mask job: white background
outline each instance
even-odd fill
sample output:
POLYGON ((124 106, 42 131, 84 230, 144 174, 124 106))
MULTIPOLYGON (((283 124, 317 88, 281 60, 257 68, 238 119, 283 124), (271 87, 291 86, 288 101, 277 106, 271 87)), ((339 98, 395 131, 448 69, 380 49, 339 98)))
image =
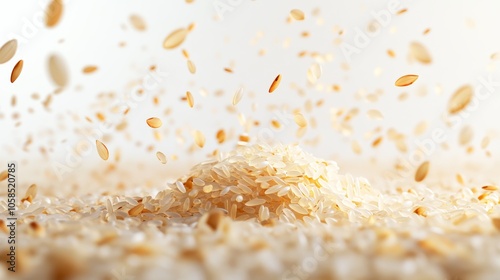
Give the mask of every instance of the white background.
MULTIPOLYGON (((292 122, 272 134, 278 141, 286 143, 298 142, 307 150, 318 156, 338 161, 342 169, 367 176, 366 163, 376 164, 378 168, 391 169, 397 158, 406 160, 415 148, 414 142, 427 138, 434 129, 445 129, 450 148, 446 151, 438 149, 427 157, 454 171, 463 164, 480 161, 480 169, 493 170, 497 165, 497 136, 500 104, 499 88, 461 121, 474 127, 474 152, 471 157, 457 143, 458 127, 450 130, 442 120, 450 97, 456 89, 465 84, 478 85, 481 78, 499 81, 498 62, 489 57, 500 50, 499 18, 500 5, 499 1, 400 1, 399 9, 409 10, 401 15, 391 14, 388 24, 348 61, 336 40, 355 46, 356 29, 365 32, 375 13, 387 13, 388 1, 262 1, 195 0, 191 5, 179 0, 157 1, 66 1, 63 17, 55 28, 49 29, 39 22, 48 1, 0 1, 0 45, 14 37, 20 42, 18 52, 12 60, 0 66, 0 165, 13 159, 23 163, 29 182, 53 177, 54 163, 66 165, 70 148, 86 137, 79 131, 83 128, 96 131, 95 112, 104 112, 111 119, 110 106, 117 100, 98 101, 98 94, 114 92, 117 98, 130 95, 132 88, 147 76, 150 65, 156 65, 159 72, 169 72, 156 89, 147 92, 147 98, 133 107, 125 118, 129 125, 126 133, 112 131, 101 138, 107 145, 113 158, 119 148, 123 157, 116 167, 141 183, 141 177, 129 169, 142 170, 140 174, 156 174, 160 171, 162 177, 174 177, 187 171, 190 166, 202 160, 216 148, 227 152, 236 144, 235 135, 245 132, 238 122, 237 113, 229 113, 226 108, 231 105, 233 93, 243 85, 246 94, 236 108, 250 120, 257 120, 262 124, 248 132, 254 141, 260 130, 271 128, 269 121, 276 116, 267 107, 273 104, 289 113, 299 107, 303 112, 305 100, 324 100, 324 105, 304 114, 309 120, 313 117, 318 125, 299 140, 295 136, 297 126, 292 122), (41 101, 56 89, 47 72, 47 57, 54 52, 64 57, 70 73, 70 85, 53 98, 50 113, 43 108, 41 101), (358 107, 361 113, 351 122, 355 134, 346 137, 332 128, 330 111, 332 107, 349 109, 358 107), (316 52, 331 56, 333 60, 322 63, 323 73, 318 83, 324 91, 307 84, 306 71, 315 60, 311 56, 297 57, 300 51, 316 52), (181 46, 173 50, 162 49, 162 42, 169 32, 196 22, 196 26, 181 46), (408 62, 408 47, 411 41, 420 42, 428 48, 433 58, 431 65, 408 62), (401 154, 386 137, 389 127, 408 135, 409 154, 401 154), (157 142, 145 120, 154 115, 163 119, 163 141, 157 142), (206 147, 189 152, 194 140, 190 133, 196 128, 207 136, 206 147), (393 83, 398 77, 412 73, 420 76, 416 83, 406 88, 396 88, 393 83), (378 90, 383 93, 377 103, 370 103, 354 98, 357 92, 373 93, 378 90), (24 70, 14 85, 9 82, 11 69, 20 58, 24 60, 24 70), (148 25, 146 31, 140 32, 131 27, 130 14, 140 15, 148 25), (306 21, 287 23, 288 12, 294 8, 302 9, 306 15, 306 21), (221 127, 234 134, 225 145, 218 146, 214 134, 221 127), (428 133, 417 138, 411 135, 415 125, 424 119, 430 123, 428 133), (181 49, 186 49, 197 68, 195 76, 188 72, 181 49), (155 157, 156 150, 179 157, 162 166, 155 157), (478 145, 486 134, 492 136, 489 158, 478 145), (279 72, 283 77, 280 87, 271 95, 266 90, 279 72), (384 120, 371 120, 366 115, 367 109, 378 109, 385 115, 384 120), (195 109, 180 100, 188 89, 195 95, 195 109), (219 19, 214 5, 237 3, 219 19), (354 139, 363 145, 363 154, 355 155, 349 145, 354 139), (96 65, 100 68, 94 75, 83 75, 81 69, 87 65, 96 65), (373 149, 369 144, 380 134, 385 138, 380 147, 373 149), (34 140, 27 150, 21 149, 29 134, 34 140), (341 85, 341 92, 325 90, 334 84, 341 85), (402 103, 397 96, 406 91, 410 97, 402 103), (153 106, 152 96, 160 95, 160 106, 153 106), (380 133, 365 137, 366 133, 380 126, 380 133), (39 146, 49 150, 47 158, 41 157, 39 146), (385 52, 392 48, 397 58, 390 58, 385 52), (222 68, 232 66, 234 74, 225 73, 222 68), (181 129, 183 142, 176 137, 176 129, 181 129), (34 100, 29 96, 37 92, 42 100, 34 100), (17 99, 16 107, 10 106, 13 94, 17 99), (95 120, 93 125, 84 120, 85 115, 95 120), (311 34, 307 39, 300 36, 305 30, 311 34), (163 115, 167 107, 172 109, 170 116, 163 115), (19 120, 11 120, 14 113, 20 114, 19 120), (299 96, 297 88, 302 89, 306 96, 299 96), (266 55, 259 56, 260 49, 266 49, 266 55), (221 97, 214 94, 219 90, 225 91, 221 97), (422 34, 426 28, 432 29, 426 36, 422 34), (208 96, 202 96, 201 89, 206 89, 208 96), (126 47, 119 48, 120 42, 126 42, 126 47), (428 93, 424 96, 417 94, 423 90, 428 93), (318 137, 317 145, 310 144, 318 137), (153 144, 152 152, 146 149, 153 144)), ((63 183, 79 176, 102 176, 106 166, 93 149, 65 173, 63 183)))

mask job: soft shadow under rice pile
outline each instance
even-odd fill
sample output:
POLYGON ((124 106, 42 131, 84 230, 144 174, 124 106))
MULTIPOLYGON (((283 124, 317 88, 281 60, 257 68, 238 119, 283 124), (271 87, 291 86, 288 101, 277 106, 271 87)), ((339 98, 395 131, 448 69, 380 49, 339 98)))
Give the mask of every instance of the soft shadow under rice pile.
MULTIPOLYGON (((35 193, 20 206, 18 235, 21 242, 18 251, 20 278, 29 279, 337 279, 494 279, 500 274, 500 222, 499 191, 495 186, 445 187, 430 188, 421 182, 396 191, 383 191, 372 188, 367 180, 339 174, 337 163, 316 158, 295 146, 241 146, 219 159, 196 165, 189 174, 150 196, 106 196, 92 195, 70 199, 36 197, 35 193)), ((4 222, 0 227, 1 239, 5 240, 8 230, 4 222)), ((3 200, 0 205, 3 221, 6 216, 6 205, 3 200)), ((1 243, 2 259, 6 256, 7 244, 1 243)), ((7 279, 7 269, 1 269, 0 278, 7 279)))

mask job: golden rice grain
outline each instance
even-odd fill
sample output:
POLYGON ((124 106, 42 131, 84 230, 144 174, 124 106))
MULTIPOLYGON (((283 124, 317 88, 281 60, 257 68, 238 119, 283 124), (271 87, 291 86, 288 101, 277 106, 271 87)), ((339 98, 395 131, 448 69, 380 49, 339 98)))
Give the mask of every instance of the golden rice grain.
POLYGON ((419 136, 425 133, 426 129, 427 131, 428 123, 425 121, 420 121, 416 126, 414 130, 414 134, 417 136, 419 136))
POLYGON ((486 149, 488 146, 490 142, 490 138, 487 136, 486 136, 482 139, 481 143, 481 147, 482 149, 486 149))
POLYGON ((384 117, 380 111, 374 109, 370 109, 372 110, 367 111, 367 116, 372 119, 377 120, 383 120, 384 118, 384 117))
POLYGON ((463 146, 467 145, 468 144, 472 141, 474 135, 472 127, 468 125, 465 125, 461 130, 459 136, 459 144, 463 146))
POLYGON ((49 4, 46 13, 46 17, 45 22, 47 27, 53 27, 58 24, 61 18, 63 11, 64 7, 63 6, 62 0, 52 0, 49 4))
POLYGON ((404 8, 402 9, 397 12, 397 15, 400 15, 407 12, 407 8, 404 8))
POLYGON ((177 47, 183 43, 186 38, 186 37, 189 32, 189 30, 185 28, 180 28, 176 30, 175 30, 168 35, 165 39, 163 43, 163 47, 166 49, 173 49, 177 47))
POLYGON ((194 100, 193 96, 190 91, 187 91, 186 94, 186 96, 189 107, 193 108, 194 106, 194 100))
POLYGON ((0 64, 6 63, 7 62, 14 57, 15 53, 16 53, 18 44, 16 39, 14 39, 7 41, 0 49, 0 64))
POLYGON ((305 17, 304 12, 298 9, 293 9, 290 11, 290 15, 294 20, 301 21, 305 19, 305 17))
POLYGON ((352 141, 351 144, 352 151, 357 154, 361 154, 362 153, 362 149, 358 142, 356 141, 352 141))
POLYGON ((456 91, 452 96, 449 101, 448 104, 448 112, 451 114, 456 114, 461 111, 469 104, 472 99, 473 95, 473 88, 469 85, 465 85, 456 90, 456 91))
POLYGON ((167 162, 167 157, 162 152, 158 151, 156 154, 156 155, 158 159, 162 164, 166 164, 167 162))
POLYGON ((271 125, 276 129, 282 128, 281 127, 281 123, 278 121, 274 119, 272 120, 271 121, 271 125))
POLYGON ((48 61, 49 73, 52 79, 55 84, 61 87, 65 87, 67 85, 68 81, 68 73, 65 61, 58 55, 54 54, 50 56, 48 61))
POLYGON ((83 73, 85 74, 89 74, 94 72, 97 71, 98 67, 93 65, 87 65, 89 66, 85 66, 82 70, 83 73))
POLYGON ((160 128, 162 126, 162 122, 159 118, 155 117, 151 117, 146 120, 147 125, 151 127, 152 128, 160 128))
POLYGON ((144 209, 144 204, 140 203, 138 204, 129 210, 128 213, 131 216, 136 216, 140 214, 144 209))
POLYGON ((312 84, 315 84, 322 74, 322 68, 320 64, 316 63, 313 63, 309 68, 307 72, 307 77, 308 81, 312 84))
POLYGON ((415 178, 414 178, 416 182, 420 182, 423 181, 426 177, 428 173, 429 169, 429 161, 425 161, 419 166, 415 174, 415 178))
POLYGON ((238 89, 235 93, 233 97, 232 103, 234 107, 236 105, 239 103, 243 96, 244 88, 242 87, 238 89))
POLYGON ((218 130, 216 134, 216 138, 219 144, 222 144, 226 139, 226 135, 225 130, 221 129, 219 130, 218 130))
POLYGON ((374 148, 379 146, 381 143, 383 139, 383 137, 381 136, 377 138, 372 142, 372 147, 374 148))
POLYGON ((195 74, 196 72, 196 67, 194 63, 190 60, 188 60, 187 63, 188 69, 191 74, 195 74))
POLYGON ((224 68, 223 70, 228 73, 233 73, 233 70, 230 68, 224 68))
POLYGON ((3 181, 8 178, 8 172, 9 171, 5 170, 1 172, 0 173, 0 182, 3 181))
POLYGON ((490 191, 494 191, 498 190, 498 187, 497 186, 487 185, 488 186, 483 186, 482 189, 485 190, 490 191))
POLYGON ((296 113, 295 115, 294 113, 294 120, 296 124, 300 127, 306 127, 307 125, 307 121, 304 116, 300 113, 296 113))
POLYGON ((98 140, 96 140, 96 145, 97 151, 99 155, 103 160, 107 160, 109 157, 109 152, 107 148, 103 143, 98 140))
POLYGON ((408 74, 410 75, 406 75, 402 76, 396 80, 395 85, 395 86, 402 87, 408 86, 412 84, 417 80, 419 76, 418 75, 408 74))
POLYGON ((456 174, 456 178, 457 182, 461 184, 462 185, 464 185, 465 182, 463 176, 460 174, 456 174))
POLYGON ((427 48, 420 43, 416 42, 412 42, 411 44, 410 42, 410 57, 414 59, 423 64, 428 64, 432 62, 432 58, 427 48))
POLYGON ((269 93, 271 93, 275 91, 279 85, 281 81, 281 74, 279 74, 274 80, 271 85, 269 89, 269 93))
POLYGON ((135 29, 139 31, 143 31, 146 30, 146 24, 142 17, 136 14, 132 14, 129 19, 132 25, 135 29))
POLYGON ((17 62, 13 69, 11 73, 11 77, 10 78, 11 83, 14 83, 17 79, 21 73, 23 68, 23 60, 21 60, 17 62))
POLYGON ((198 147, 203 148, 206 140, 204 135, 201 131, 197 130, 195 131, 194 132, 194 139, 195 143, 198 147))
POLYGON ((387 51, 388 56, 392 58, 395 58, 396 56, 395 52, 393 50, 389 49, 387 51))

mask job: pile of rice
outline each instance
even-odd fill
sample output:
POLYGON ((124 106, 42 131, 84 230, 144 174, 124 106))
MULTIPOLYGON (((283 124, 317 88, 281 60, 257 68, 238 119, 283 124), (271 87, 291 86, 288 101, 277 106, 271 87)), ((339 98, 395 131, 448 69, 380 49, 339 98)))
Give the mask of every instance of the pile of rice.
MULTIPOLYGON (((376 190, 364 179, 338 174, 339 169, 335 162, 318 159, 292 145, 256 145, 239 147, 231 153, 198 165, 186 176, 151 195, 129 196, 112 196, 90 195, 67 199, 39 196, 23 201, 18 210, 18 272, 14 276, 5 269, 0 269, 0 279, 497 279, 500 274, 500 195, 496 186, 430 189, 423 183, 412 183, 395 191, 376 190)), ((8 232, 6 226, 7 204, 0 201, 0 240, 6 240, 8 232)), ((8 243, 1 242, 0 252, 4 266, 8 243)))

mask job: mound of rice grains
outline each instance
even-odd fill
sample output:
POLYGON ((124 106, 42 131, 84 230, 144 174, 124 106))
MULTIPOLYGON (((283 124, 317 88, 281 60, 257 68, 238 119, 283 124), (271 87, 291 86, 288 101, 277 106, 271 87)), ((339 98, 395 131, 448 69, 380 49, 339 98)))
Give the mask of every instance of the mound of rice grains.
MULTIPOLYGON (((295 146, 244 145, 214 160, 197 165, 181 180, 156 190, 127 190, 122 195, 92 194, 71 198, 56 198, 37 195, 37 185, 31 185, 19 205, 17 234, 22 243, 18 248, 19 278, 10 278, 6 269, 0 269, 0 279, 449 279, 459 275, 464 279, 496 279, 500 272, 498 257, 500 253, 500 194, 498 186, 468 187, 463 185, 430 189, 408 177, 407 186, 396 191, 371 188, 366 180, 348 175, 339 175, 337 163, 316 158, 295 146)), ((0 200, 0 239, 7 238, 9 231, 5 223, 7 204, 0 200)), ((0 243, 0 258, 4 264, 8 243, 0 243)))
MULTIPOLYGON (((160 193, 158 198, 166 202, 159 210, 178 213, 183 216, 190 216, 198 213, 202 214, 212 209, 218 208, 227 213, 232 219, 239 220, 256 219, 261 222, 276 219, 288 222, 298 220, 316 220, 324 222, 328 219, 333 220, 355 208, 368 196, 373 195, 367 180, 337 173, 339 169, 335 162, 322 160, 302 151, 298 146, 270 145, 255 145, 251 146, 241 146, 226 155, 219 155, 218 159, 206 162, 195 166, 188 175, 169 185, 170 189, 160 193)), ((368 217, 368 212, 361 211, 360 215, 368 217)))

